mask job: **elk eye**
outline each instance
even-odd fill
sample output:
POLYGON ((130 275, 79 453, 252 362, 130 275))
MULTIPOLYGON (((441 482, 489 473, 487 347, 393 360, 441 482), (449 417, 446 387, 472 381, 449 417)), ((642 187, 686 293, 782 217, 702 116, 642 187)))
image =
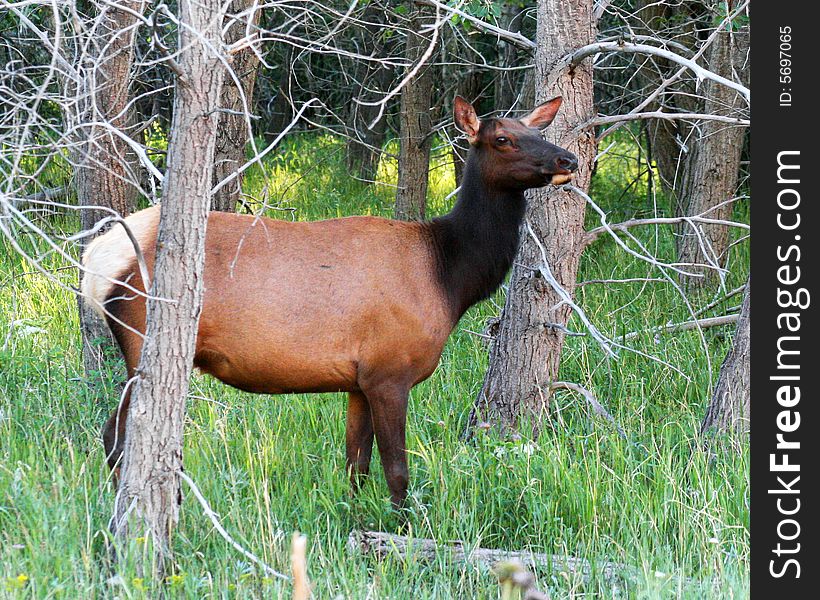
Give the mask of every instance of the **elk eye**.
POLYGON ((507 137, 501 136, 496 138, 496 143, 499 145, 507 145, 511 142, 510 141, 507 137))

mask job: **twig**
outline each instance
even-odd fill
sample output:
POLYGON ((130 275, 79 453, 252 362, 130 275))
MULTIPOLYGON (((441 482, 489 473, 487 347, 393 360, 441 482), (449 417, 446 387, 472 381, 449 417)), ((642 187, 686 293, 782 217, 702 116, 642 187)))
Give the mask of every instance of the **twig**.
POLYGON ((745 284, 729 292, 720 298, 703 307, 694 313, 695 318, 696 317, 719 305, 738 294, 742 293, 745 290, 746 286, 745 284))
POLYGON ((643 283, 652 282, 667 282, 667 280, 662 278, 646 277, 637 277, 633 278, 613 279, 591 279, 582 281, 577 283, 577 287, 593 284, 611 284, 632 283, 639 282, 643 283))
POLYGON ((626 434, 613 417, 597 399, 592 392, 580 385, 572 382, 559 381, 551 384, 548 389, 550 393, 558 389, 565 389, 573 391, 582 395, 589 403, 596 414, 606 419, 609 423, 613 425, 621 436, 626 439, 626 434))
POLYGON ((19 208, 23 204, 29 202, 42 203, 65 197, 69 192, 68 187, 62 185, 61 187, 47 188, 28 195, 18 200, 11 199, 11 202, 19 208))
POLYGON ((290 577, 276 571, 270 567, 255 555, 245 549, 231 537, 220 523, 218 514, 214 512, 207 501, 191 478, 181 470, 179 473, 180 478, 186 482, 202 507, 204 513, 211 521, 218 533, 238 551, 252 562, 262 568, 264 572, 273 577, 281 579, 285 581, 290 581, 290 577))
POLYGON ((500 39, 507 41, 525 50, 534 51, 537 47, 535 43, 521 34, 500 28, 494 25, 485 22, 457 8, 442 3, 435 0, 416 0, 416 3, 433 7, 446 11, 451 15, 456 15, 469 22, 478 28, 490 34, 496 35, 500 39))
MULTIPOLYGON (((138 240, 125 219, 118 215, 105 217, 97 222, 91 229, 82 232, 77 236, 73 236, 69 241, 83 237, 87 237, 95 234, 108 224, 112 222, 120 224, 124 230, 134 250, 145 292, 147 294, 151 287, 151 282, 149 272, 145 258, 138 240)), ((99 277, 105 277, 109 282, 121 284, 120 281, 107 276, 98 274, 84 269, 86 272, 99 277)))
POLYGON ((640 219, 633 219, 615 224, 608 224, 590 230, 585 234, 584 245, 587 246, 595 242, 603 234, 612 231, 625 231, 630 228, 639 226, 652 225, 691 223, 689 224, 697 223, 717 225, 721 225, 743 229, 750 230, 750 226, 744 223, 726 220, 708 218, 701 215, 694 216, 674 217, 663 217, 640 219))
POLYGON ((483 339, 490 340, 495 340, 494 336, 489 335, 484 333, 480 333, 469 329, 464 329, 465 332, 481 338, 483 339))
POLYGON ((528 219, 525 223, 528 232, 539 249, 542 259, 542 263, 538 266, 538 270, 544 278, 551 286, 564 303, 570 306, 581 320, 595 340, 600 344, 602 348, 609 356, 613 357, 617 356, 611 347, 611 343, 591 322, 587 317, 585 313, 572 299, 570 295, 560 284, 552 274, 547 257, 545 248, 533 230, 528 219))
POLYGON ((285 136, 297 123, 307 109, 312 106, 314 102, 319 102, 318 98, 312 98, 305 102, 294 116, 291 121, 263 151, 255 154, 253 158, 216 184, 211 190, 211 194, 215 194, 219 191, 226 185, 241 175, 242 173, 255 164, 260 162, 267 154, 277 147, 280 142, 285 136))
MULTIPOLYGON (((564 187, 575 193, 585 200, 598 214, 600 218, 601 226, 587 233, 587 240, 593 235, 592 240, 597 239, 597 236, 604 232, 608 233, 617 244, 629 254, 656 267, 666 267, 685 276, 699 277, 703 275, 685 271, 671 264, 663 263, 647 253, 648 254, 640 254, 628 246, 615 232, 612 225, 607 222, 607 215, 592 199, 586 192, 570 184, 566 184, 564 187)), ((711 268, 711 265, 696 265, 699 266, 711 268)), ((622 227, 621 230, 626 232, 626 228, 622 227)), ((592 242, 588 242, 583 246, 585 247, 592 242)), ((617 224, 616 226, 623 226, 623 224, 617 224)))
MULTIPOLYGON (((735 18, 746 10, 749 4, 749 0, 746 0, 730 14, 723 18, 693 56, 691 60, 696 60, 700 58, 717 38, 721 31, 725 30, 727 25, 731 23, 735 18)), ((630 113, 638 113, 642 111, 659 97, 663 92, 683 75, 686 71, 688 67, 684 66, 679 69, 671 76, 666 79, 650 94, 639 103, 630 113)), ((619 122, 611 126, 604 131, 598 139, 603 139, 622 126, 625 122, 619 122)))
MULTIPOLYGON (((582 321, 592 335, 610 357, 617 358, 617 354, 612 350, 611 346, 629 351, 659 363, 675 371, 688 380, 692 381, 686 374, 672 364, 657 357, 652 356, 634 348, 630 348, 607 338, 593 325, 584 312, 572 299, 569 294, 555 279, 550 270, 546 257, 546 252, 540 241, 534 233, 528 221, 526 221, 528 231, 533 237, 540 250, 544 262, 539 268, 539 272, 550 284, 562 300, 570 306, 582 321)), ((584 193, 571 186, 565 186, 581 194, 594 205, 593 201, 584 193)), ((633 251, 627 248, 634 255, 645 260, 650 260, 633 251)), ((662 265, 657 260, 653 264, 662 265)), ((671 283, 680 289, 676 284, 669 279, 671 283)), ((623 244, 616 236, 619 242, 623 244)))
POLYGON ((373 102, 362 101, 354 97, 354 102, 363 106, 377 106, 379 110, 375 118, 374 117, 368 125, 371 130, 382 117, 387 103, 391 98, 400 93, 403 88, 410 82, 423 67, 431 57, 436 49, 440 33, 440 29, 449 17, 440 18, 440 7, 436 6, 436 22, 427 30, 432 30, 433 34, 428 46, 422 54, 414 66, 407 71, 401 81, 389 92, 383 96, 380 100, 373 102))
POLYGON ((584 337, 588 334, 581 332, 576 332, 569 329, 563 325, 559 324, 560 323, 545 322, 544 325, 546 328, 556 330, 563 332, 566 336, 571 337, 584 337))

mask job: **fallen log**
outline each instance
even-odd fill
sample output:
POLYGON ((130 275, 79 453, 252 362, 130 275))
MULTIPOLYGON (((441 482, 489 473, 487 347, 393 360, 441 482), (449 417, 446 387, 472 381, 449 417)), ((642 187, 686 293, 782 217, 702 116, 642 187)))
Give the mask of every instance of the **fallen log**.
POLYGON ((621 581, 639 573, 635 567, 607 561, 593 563, 585 559, 577 557, 529 552, 479 548, 470 548, 460 541, 455 541, 445 545, 427 538, 410 538, 401 535, 372 531, 361 531, 353 530, 349 536, 347 544, 349 551, 374 556, 381 560, 391 555, 404 559, 413 558, 432 561, 447 554, 452 561, 485 565, 489 568, 502 561, 519 563, 530 570, 544 570, 579 577, 588 582, 595 573, 607 581, 621 581))

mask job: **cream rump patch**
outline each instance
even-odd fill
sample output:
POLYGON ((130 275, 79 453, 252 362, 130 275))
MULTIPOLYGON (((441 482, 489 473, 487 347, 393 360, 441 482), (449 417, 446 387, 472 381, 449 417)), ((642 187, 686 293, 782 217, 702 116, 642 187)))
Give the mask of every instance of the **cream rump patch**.
MULTIPOLYGON (((81 293, 99 315, 104 316, 103 304, 116 283, 117 277, 121 276, 135 260, 135 253, 133 244, 122 225, 117 223, 109 231, 93 240, 83 254, 82 263, 85 270, 81 284, 81 293)), ((161 209, 157 205, 133 214, 124 220, 143 250, 154 241, 161 209)))

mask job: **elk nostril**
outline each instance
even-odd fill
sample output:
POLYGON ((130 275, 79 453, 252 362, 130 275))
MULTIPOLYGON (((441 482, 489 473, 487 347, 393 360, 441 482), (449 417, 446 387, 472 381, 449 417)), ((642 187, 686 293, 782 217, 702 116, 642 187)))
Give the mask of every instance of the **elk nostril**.
POLYGON ((568 155, 557 158, 556 163, 559 168, 569 171, 575 171, 578 167, 578 163, 577 158, 573 155, 568 155))

